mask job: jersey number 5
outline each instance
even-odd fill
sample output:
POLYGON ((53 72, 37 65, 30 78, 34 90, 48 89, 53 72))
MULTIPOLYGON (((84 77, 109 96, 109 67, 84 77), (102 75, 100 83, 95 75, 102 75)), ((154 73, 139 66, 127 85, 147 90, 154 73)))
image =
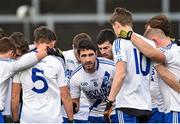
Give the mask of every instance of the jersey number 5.
POLYGON ((150 70, 150 59, 142 55, 144 54, 140 53, 142 52, 138 53, 136 49, 135 48, 133 49, 134 51, 135 64, 136 68, 136 74, 140 74, 140 71, 144 77, 145 76, 148 74, 149 74, 150 70), (143 61, 143 57, 145 57, 145 61, 146 59, 145 63, 143 61), (144 64, 145 64, 146 62, 146 65, 144 69, 143 65, 144 64), (139 58, 138 59, 138 54, 139 54, 139 58))
POLYGON ((42 76, 38 76, 37 73, 45 74, 44 73, 44 71, 42 70, 36 69, 38 68, 33 68, 32 71, 32 79, 33 83, 37 83, 37 81, 42 81, 44 85, 41 89, 39 89, 35 87, 32 88, 33 91, 39 93, 43 93, 47 91, 48 89, 48 85, 46 79, 42 76))

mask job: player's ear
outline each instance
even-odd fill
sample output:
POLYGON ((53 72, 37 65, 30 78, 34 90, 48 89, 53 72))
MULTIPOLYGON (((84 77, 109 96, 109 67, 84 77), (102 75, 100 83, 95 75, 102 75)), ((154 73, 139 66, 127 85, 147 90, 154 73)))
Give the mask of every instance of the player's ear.
POLYGON ((37 44, 35 40, 34 43, 35 48, 37 48, 37 44))

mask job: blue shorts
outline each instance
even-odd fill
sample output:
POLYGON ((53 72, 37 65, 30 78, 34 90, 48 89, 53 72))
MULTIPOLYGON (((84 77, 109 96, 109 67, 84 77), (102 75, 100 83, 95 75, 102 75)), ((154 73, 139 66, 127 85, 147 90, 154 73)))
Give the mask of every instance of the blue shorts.
MULTIPOLYGON (((89 122, 92 123, 107 123, 104 119, 103 115, 102 117, 89 116, 88 119, 89 122)), ((118 123, 119 122, 118 119, 117 114, 114 114, 110 116, 111 122, 112 123, 118 123)))
MULTIPOLYGON (((88 120, 82 120, 74 119, 74 123, 89 123, 88 120)), ((63 117, 63 123, 68 123, 68 118, 63 117)))
POLYGON ((0 111, 0 123, 4 123, 4 119, 2 113, 0 111))
POLYGON ((152 112, 150 119, 149 118, 148 123, 163 123, 164 122, 164 118, 165 114, 161 112, 159 112, 158 108, 154 108, 153 107, 152 112))
POLYGON ((166 123, 180 123, 180 112, 176 112, 172 111, 170 112, 165 114, 165 120, 164 118, 165 122, 166 123))

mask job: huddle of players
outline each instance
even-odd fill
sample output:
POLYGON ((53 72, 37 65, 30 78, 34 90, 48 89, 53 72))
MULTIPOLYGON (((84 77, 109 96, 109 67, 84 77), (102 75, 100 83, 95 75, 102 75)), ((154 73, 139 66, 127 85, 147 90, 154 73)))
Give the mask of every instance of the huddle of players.
MULTIPOLYGON (((114 32, 110 29, 101 30, 98 35, 96 41, 102 57, 98 57, 98 51, 97 47, 92 41, 91 37, 85 33, 81 33, 75 36, 73 40, 72 50, 64 51, 63 53, 65 60, 65 70, 63 67, 62 57, 47 56, 37 63, 29 64, 28 67, 24 67, 23 71, 16 73, 13 80, 12 93, 12 115, 15 122, 29 122, 61 122, 60 113, 63 113, 63 122, 88 123, 103 123, 108 122, 119 123, 139 123, 137 122, 161 123, 165 122, 172 123, 178 123, 180 120, 180 103, 179 99, 180 85, 178 74, 180 74, 179 67, 180 61, 177 57, 180 49, 178 40, 170 39, 170 24, 166 16, 162 15, 155 16, 148 21, 145 26, 146 31, 144 35, 147 39, 133 32, 133 22, 131 13, 127 10, 122 8, 116 8, 110 19, 114 32), (21 114, 19 117, 19 103, 21 87, 22 88, 23 100, 21 114), (63 102, 63 109, 60 111, 60 98, 63 102), (153 106, 151 106, 151 101, 153 106)), ((54 47, 56 39, 52 31, 44 27, 40 27, 35 30, 35 37, 36 49, 27 54, 33 54, 39 51, 54 47), (42 33, 43 28, 46 32, 42 33)), ((56 55, 57 49, 53 49, 53 51, 56 55)))

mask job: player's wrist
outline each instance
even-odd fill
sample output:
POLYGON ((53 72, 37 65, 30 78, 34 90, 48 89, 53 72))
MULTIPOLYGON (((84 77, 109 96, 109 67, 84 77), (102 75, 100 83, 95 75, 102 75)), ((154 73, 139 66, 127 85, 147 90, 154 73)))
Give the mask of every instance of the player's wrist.
POLYGON ((107 99, 106 102, 106 106, 105 110, 108 110, 112 107, 113 101, 107 99))
POLYGON ((76 103, 73 102, 73 114, 76 114, 78 112, 78 108, 76 103))
POLYGON ((20 120, 16 120, 14 121, 12 122, 14 123, 20 123, 20 120))
POLYGON ((71 119, 68 118, 67 122, 69 123, 73 123, 74 121, 75 120, 71 119))

